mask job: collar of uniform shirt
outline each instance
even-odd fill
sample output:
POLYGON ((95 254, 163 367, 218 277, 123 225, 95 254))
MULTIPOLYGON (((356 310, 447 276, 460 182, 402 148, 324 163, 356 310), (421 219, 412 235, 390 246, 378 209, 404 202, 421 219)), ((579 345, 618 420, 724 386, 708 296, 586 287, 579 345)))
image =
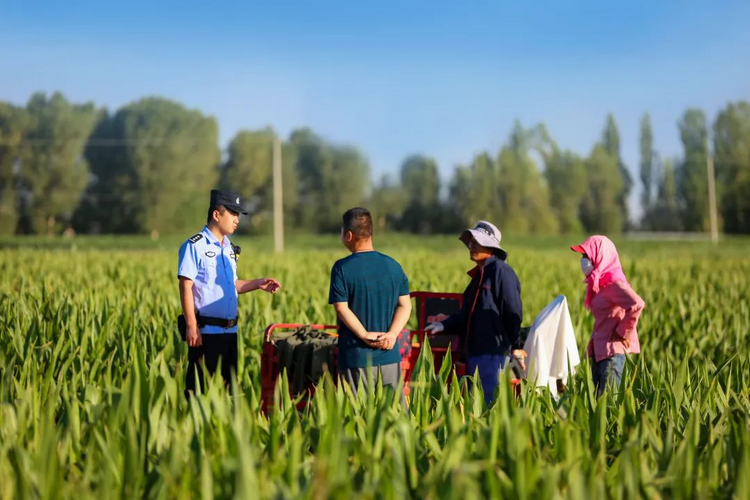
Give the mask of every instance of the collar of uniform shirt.
POLYGON ((213 233, 209 230, 207 226, 204 226, 203 232, 206 237, 208 242, 221 246, 223 248, 225 248, 231 244, 227 235, 224 238, 223 244, 220 243, 213 233))

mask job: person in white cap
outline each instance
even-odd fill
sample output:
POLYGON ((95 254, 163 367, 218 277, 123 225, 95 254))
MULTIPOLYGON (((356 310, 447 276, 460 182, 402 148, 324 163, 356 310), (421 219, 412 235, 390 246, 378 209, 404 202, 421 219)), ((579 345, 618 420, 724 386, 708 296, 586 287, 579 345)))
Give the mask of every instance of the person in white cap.
POLYGON ((507 262, 507 252, 500 246, 501 234, 497 227, 486 221, 479 221, 474 228, 463 231, 459 238, 469 249, 470 259, 477 264, 468 274, 472 279, 463 294, 462 309, 440 322, 431 323, 426 329, 429 334, 442 332, 459 335, 467 365, 467 373, 473 375, 478 370, 487 404, 491 402, 498 383, 500 370, 507 364, 511 350, 519 341, 522 316, 521 288, 517 275, 507 262))

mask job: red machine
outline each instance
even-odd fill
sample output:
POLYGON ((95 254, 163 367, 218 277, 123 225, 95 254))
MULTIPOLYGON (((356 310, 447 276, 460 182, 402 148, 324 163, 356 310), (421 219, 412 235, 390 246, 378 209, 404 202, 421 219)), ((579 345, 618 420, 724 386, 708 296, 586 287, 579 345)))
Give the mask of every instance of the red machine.
MULTIPOLYGON (((405 392, 408 397, 412 372, 421 352, 425 336, 424 327, 434 321, 438 321, 460 309, 462 302, 462 295, 458 293, 438 293, 417 291, 410 294, 415 301, 415 309, 418 318, 417 329, 408 331, 406 347, 402 345, 402 368, 405 392)), ((337 326, 319 324, 307 325, 292 323, 275 323, 266 327, 261 357, 261 395, 263 411, 267 412, 273 403, 276 382, 281 370, 274 332, 281 330, 290 330, 308 326, 315 330, 328 332, 332 336, 337 336, 337 326)), ((437 374, 449 348, 453 350, 451 358, 458 377, 465 375, 465 364, 459 361, 457 339, 454 335, 437 334, 430 336, 430 346, 434 361, 434 366, 437 374)), ((314 389, 311 383, 307 390, 310 397, 313 393, 314 389)), ((327 368, 336 376, 336 365, 327 368)), ((298 405, 304 407, 306 399, 298 405)))

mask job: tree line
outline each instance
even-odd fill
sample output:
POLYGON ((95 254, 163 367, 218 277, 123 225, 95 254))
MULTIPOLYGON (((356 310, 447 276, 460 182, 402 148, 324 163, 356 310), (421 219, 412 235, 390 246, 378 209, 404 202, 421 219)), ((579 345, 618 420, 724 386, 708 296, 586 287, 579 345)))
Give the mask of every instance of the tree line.
MULTIPOLYGON (((445 186, 436 161, 427 155, 411 155, 402 162, 398 175, 371 181, 368 159, 355 147, 331 143, 307 127, 295 130, 282 143, 284 216, 287 227, 310 232, 337 232, 342 211, 356 204, 369 206, 379 229, 429 234, 456 231, 484 217, 496 223, 503 231, 514 234, 616 233, 633 229, 657 231, 708 231, 709 223, 706 163, 711 150, 714 154, 720 227, 727 233, 750 233, 750 102, 729 103, 715 118, 710 142, 708 119, 701 109, 687 109, 677 124, 684 149, 680 158, 661 158, 655 147, 649 114, 643 116, 640 126, 640 166, 642 218, 635 222, 628 211, 628 200, 635 182, 621 158, 619 129, 613 116, 607 116, 601 136, 586 156, 559 147, 543 124, 527 128, 517 121, 499 152, 483 152, 456 168, 445 186)), ((24 108, 0 101, 0 234, 57 234, 70 230, 80 233, 166 234, 191 232, 205 215, 209 189, 218 186, 240 192, 251 215, 243 229, 254 233, 270 232, 272 216, 272 145, 276 135, 272 128, 238 131, 224 152, 219 148, 217 120, 168 99, 148 96, 112 112, 89 103, 73 104, 61 94, 35 93, 24 108)))

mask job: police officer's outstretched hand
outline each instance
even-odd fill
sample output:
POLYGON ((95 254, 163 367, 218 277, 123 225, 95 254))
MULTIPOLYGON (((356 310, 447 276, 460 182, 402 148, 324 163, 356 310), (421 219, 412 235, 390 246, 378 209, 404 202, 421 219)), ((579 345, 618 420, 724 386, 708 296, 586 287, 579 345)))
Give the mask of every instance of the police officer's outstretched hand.
POLYGON ((198 347, 202 345, 202 337, 197 325, 191 325, 193 326, 188 325, 186 335, 187 342, 190 347, 198 347))
POLYGON ((260 280, 259 289, 273 294, 277 292, 281 288, 281 284, 276 280, 272 278, 261 278, 260 280))

